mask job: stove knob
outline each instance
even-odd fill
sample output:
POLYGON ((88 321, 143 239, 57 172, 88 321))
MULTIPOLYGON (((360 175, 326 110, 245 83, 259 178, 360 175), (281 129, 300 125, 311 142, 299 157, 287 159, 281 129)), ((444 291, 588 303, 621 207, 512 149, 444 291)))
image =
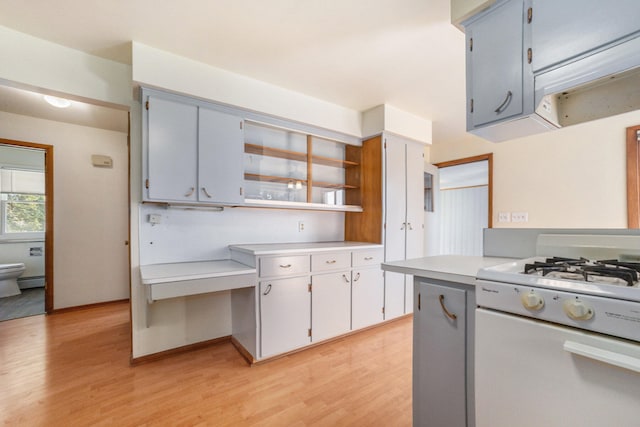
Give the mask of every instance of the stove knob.
POLYGON ((532 291, 521 296, 521 301, 523 305, 526 309, 534 311, 538 311, 542 309, 544 305, 544 299, 538 294, 532 291))
POLYGON ((594 314, 594 310, 589 306, 583 302, 579 300, 568 300, 563 303, 563 308, 568 317, 575 320, 588 320, 592 318, 594 314))

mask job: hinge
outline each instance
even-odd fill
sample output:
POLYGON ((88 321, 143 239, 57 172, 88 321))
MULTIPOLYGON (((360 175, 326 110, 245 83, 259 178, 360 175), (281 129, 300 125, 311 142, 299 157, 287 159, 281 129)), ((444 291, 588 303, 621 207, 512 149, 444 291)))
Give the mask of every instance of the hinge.
POLYGON ((242 195, 243 195, 243 187, 240 187, 240 189, 239 194, 242 195))
POLYGON ((637 142, 640 142, 640 131, 637 131, 636 134, 636 138, 637 142))
POLYGON ((149 110, 149 101, 146 101, 145 106, 146 110, 149 110))
POLYGON ((240 129, 243 129, 243 123, 241 120, 240 125, 240 129))
POLYGON ((308 330, 308 337, 311 337, 312 335, 312 330, 310 327, 308 330))
POLYGON ((308 284, 308 292, 312 292, 312 284, 308 284))
POLYGON ((149 189, 149 184, 150 186, 149 181, 149 179, 146 179, 145 182, 145 188, 148 189, 149 189))
POLYGON ((527 53, 527 59, 529 64, 533 63, 532 62, 532 49, 530 48, 528 48, 527 53))
POLYGON ((474 111, 474 101, 473 97, 470 101, 470 113, 473 113, 474 111))
POLYGON ((381 312, 382 310, 382 314, 385 314, 385 308, 383 305, 381 312))
POLYGON ((532 7, 529 7, 527 11, 527 23, 530 24, 531 24, 532 20, 532 7))
POLYGON ((384 149, 388 148, 387 147, 386 137, 384 140, 384 144, 383 145, 384 149))
POLYGON ((383 224, 383 229, 387 230, 386 229, 386 223, 383 224))
POLYGON ((473 50, 473 38, 470 38, 469 41, 469 48, 472 53, 473 50))

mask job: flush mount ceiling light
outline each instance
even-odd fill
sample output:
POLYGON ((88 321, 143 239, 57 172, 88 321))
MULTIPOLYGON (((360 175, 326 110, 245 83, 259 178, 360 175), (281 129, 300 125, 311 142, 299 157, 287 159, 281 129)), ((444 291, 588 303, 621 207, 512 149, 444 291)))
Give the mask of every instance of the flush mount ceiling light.
POLYGON ((55 107, 60 108, 66 108, 70 106, 71 105, 71 101, 67 99, 51 96, 47 95, 43 95, 46 102, 55 107))

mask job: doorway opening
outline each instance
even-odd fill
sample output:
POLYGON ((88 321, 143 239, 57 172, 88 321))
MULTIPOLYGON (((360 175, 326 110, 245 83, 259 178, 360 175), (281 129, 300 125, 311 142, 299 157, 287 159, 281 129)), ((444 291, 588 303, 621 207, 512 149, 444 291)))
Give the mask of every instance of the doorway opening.
POLYGON ((490 153, 482 155, 435 164, 439 169, 439 201, 440 207, 438 208, 439 254, 473 255, 482 256, 483 246, 483 229, 492 227, 492 171, 493 155, 490 153))
POLYGON ((0 226, 0 264, 19 266, 20 274, 17 281, 17 294, 0 298, 0 320, 5 320, 52 312, 53 306, 53 146, 5 139, 0 139, 0 226))

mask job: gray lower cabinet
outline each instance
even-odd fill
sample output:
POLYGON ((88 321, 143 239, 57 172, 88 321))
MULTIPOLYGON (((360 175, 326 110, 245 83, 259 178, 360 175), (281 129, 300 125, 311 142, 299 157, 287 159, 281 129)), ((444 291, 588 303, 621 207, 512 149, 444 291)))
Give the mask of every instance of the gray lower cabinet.
POLYGON ((474 426, 473 381, 473 341, 475 298, 474 291, 471 286, 416 277, 414 281, 414 332, 413 355, 413 426, 446 426, 451 427, 474 426))
POLYGON ((260 337, 261 357, 267 357, 293 350, 310 344, 311 294, 309 290, 309 276, 303 276, 275 280, 261 281, 259 285, 260 323, 260 337))

